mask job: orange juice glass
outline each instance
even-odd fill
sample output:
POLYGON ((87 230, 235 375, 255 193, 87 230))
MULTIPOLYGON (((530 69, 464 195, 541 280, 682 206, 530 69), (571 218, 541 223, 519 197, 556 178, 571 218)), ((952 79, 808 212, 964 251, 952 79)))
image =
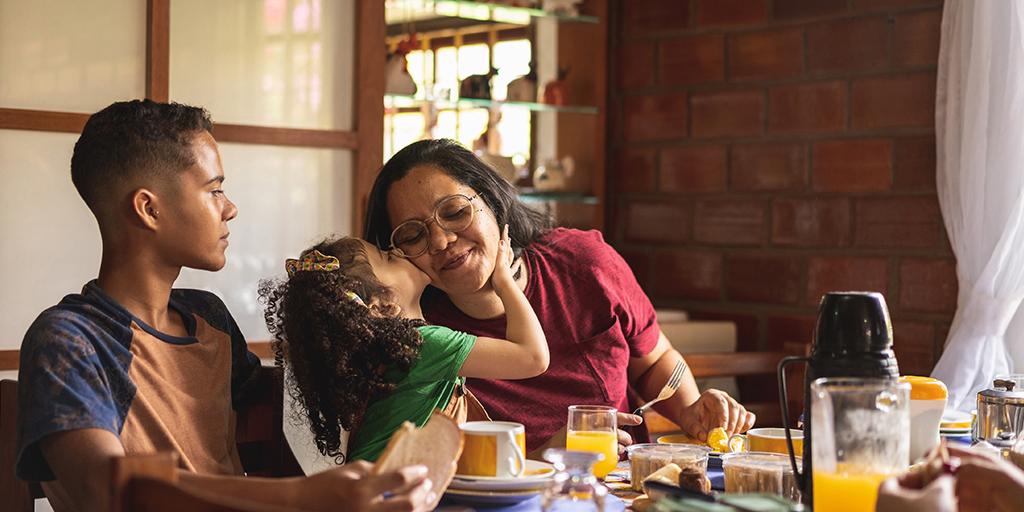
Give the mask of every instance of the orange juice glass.
POLYGON ((879 483, 890 475, 904 471, 908 465, 910 429, 909 418, 910 384, 892 379, 851 378, 820 378, 811 383, 811 421, 813 438, 810 446, 813 470, 811 475, 812 503, 814 512, 874 512, 879 483))
POLYGON ((602 479, 615 468, 618 462, 617 443, 617 411, 614 407, 574 405, 568 408, 568 419, 566 445, 567 450, 583 451, 602 454, 604 458, 595 464, 593 470, 595 476, 602 479))

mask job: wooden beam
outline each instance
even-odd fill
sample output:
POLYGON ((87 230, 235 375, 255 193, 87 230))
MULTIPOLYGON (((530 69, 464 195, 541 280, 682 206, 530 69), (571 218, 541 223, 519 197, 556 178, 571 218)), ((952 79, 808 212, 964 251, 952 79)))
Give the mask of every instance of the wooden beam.
POLYGON ((359 148, 359 139, 355 133, 347 131, 285 128, 215 123, 213 134, 218 141, 257 144, 344 149, 353 150, 359 148))
POLYGON ((145 83, 146 87, 145 93, 146 97, 154 101, 165 102, 169 101, 169 46, 170 0, 147 0, 146 73, 145 83))
POLYGON ((5 108, 0 108, 0 129, 26 130, 72 133, 80 133, 90 114, 63 112, 55 112, 19 109, 5 108))
POLYGON ((355 154, 352 205, 353 233, 361 235, 366 212, 367 199, 375 177, 383 162, 383 97, 385 85, 384 63, 386 59, 385 46, 386 29, 384 15, 384 3, 379 0, 356 0, 356 90, 354 95, 355 127, 358 138, 358 150, 355 154))
POLYGON ((4 371, 17 370, 19 367, 19 350, 0 350, 0 371, 4 371))

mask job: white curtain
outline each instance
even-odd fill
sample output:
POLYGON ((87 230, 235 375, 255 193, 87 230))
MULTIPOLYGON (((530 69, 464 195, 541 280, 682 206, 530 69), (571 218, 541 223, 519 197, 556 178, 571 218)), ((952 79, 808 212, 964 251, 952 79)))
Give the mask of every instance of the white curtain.
POLYGON ((963 410, 974 409, 977 391, 989 387, 994 376, 1014 371, 1007 344, 1021 341, 1006 339, 1007 327, 1024 298, 1024 1, 986 0, 947 0, 944 7, 938 73, 936 113, 938 195, 949 239, 956 256, 959 291, 958 306, 945 348, 932 375, 946 382, 950 390, 949 406, 963 410))

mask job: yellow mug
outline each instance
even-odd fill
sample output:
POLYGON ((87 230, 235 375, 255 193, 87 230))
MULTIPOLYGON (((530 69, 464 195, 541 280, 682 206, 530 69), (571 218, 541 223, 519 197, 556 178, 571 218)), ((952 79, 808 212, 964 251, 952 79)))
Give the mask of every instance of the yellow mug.
POLYGON ((458 462, 457 475, 509 478, 521 476, 525 469, 525 427, 520 423, 493 421, 464 422, 460 427, 464 437, 463 450, 458 462))
MULTIPOLYGON (((732 448, 734 440, 742 440, 742 451, 768 452, 788 454, 785 428, 756 428, 750 430, 745 434, 735 434, 730 437, 728 445, 732 448)), ((803 442, 803 431, 790 428, 795 455, 802 456, 803 442)))

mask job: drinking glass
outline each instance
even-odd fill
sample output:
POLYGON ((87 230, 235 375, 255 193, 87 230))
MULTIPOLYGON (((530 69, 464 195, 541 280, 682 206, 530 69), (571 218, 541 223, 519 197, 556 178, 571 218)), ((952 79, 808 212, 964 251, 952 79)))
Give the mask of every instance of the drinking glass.
POLYGON ((909 384, 892 379, 850 378, 821 378, 811 384, 811 410, 813 430, 812 456, 813 468, 813 509, 817 512, 843 511, 848 512, 874 511, 878 487, 882 480, 907 468, 909 453, 909 384))
POLYGON ((615 468, 618 462, 617 425, 617 409, 605 406, 574 405, 568 407, 568 417, 566 446, 567 450, 583 451, 602 454, 603 458, 595 464, 593 470, 595 476, 602 479, 615 468))
POLYGON ((602 454, 586 451, 575 451, 566 449, 550 448, 543 453, 543 457, 554 465, 556 472, 552 479, 552 483, 545 489, 542 499, 542 511, 547 512, 604 512, 604 500, 609 490, 594 476, 593 465, 602 459, 602 454))

